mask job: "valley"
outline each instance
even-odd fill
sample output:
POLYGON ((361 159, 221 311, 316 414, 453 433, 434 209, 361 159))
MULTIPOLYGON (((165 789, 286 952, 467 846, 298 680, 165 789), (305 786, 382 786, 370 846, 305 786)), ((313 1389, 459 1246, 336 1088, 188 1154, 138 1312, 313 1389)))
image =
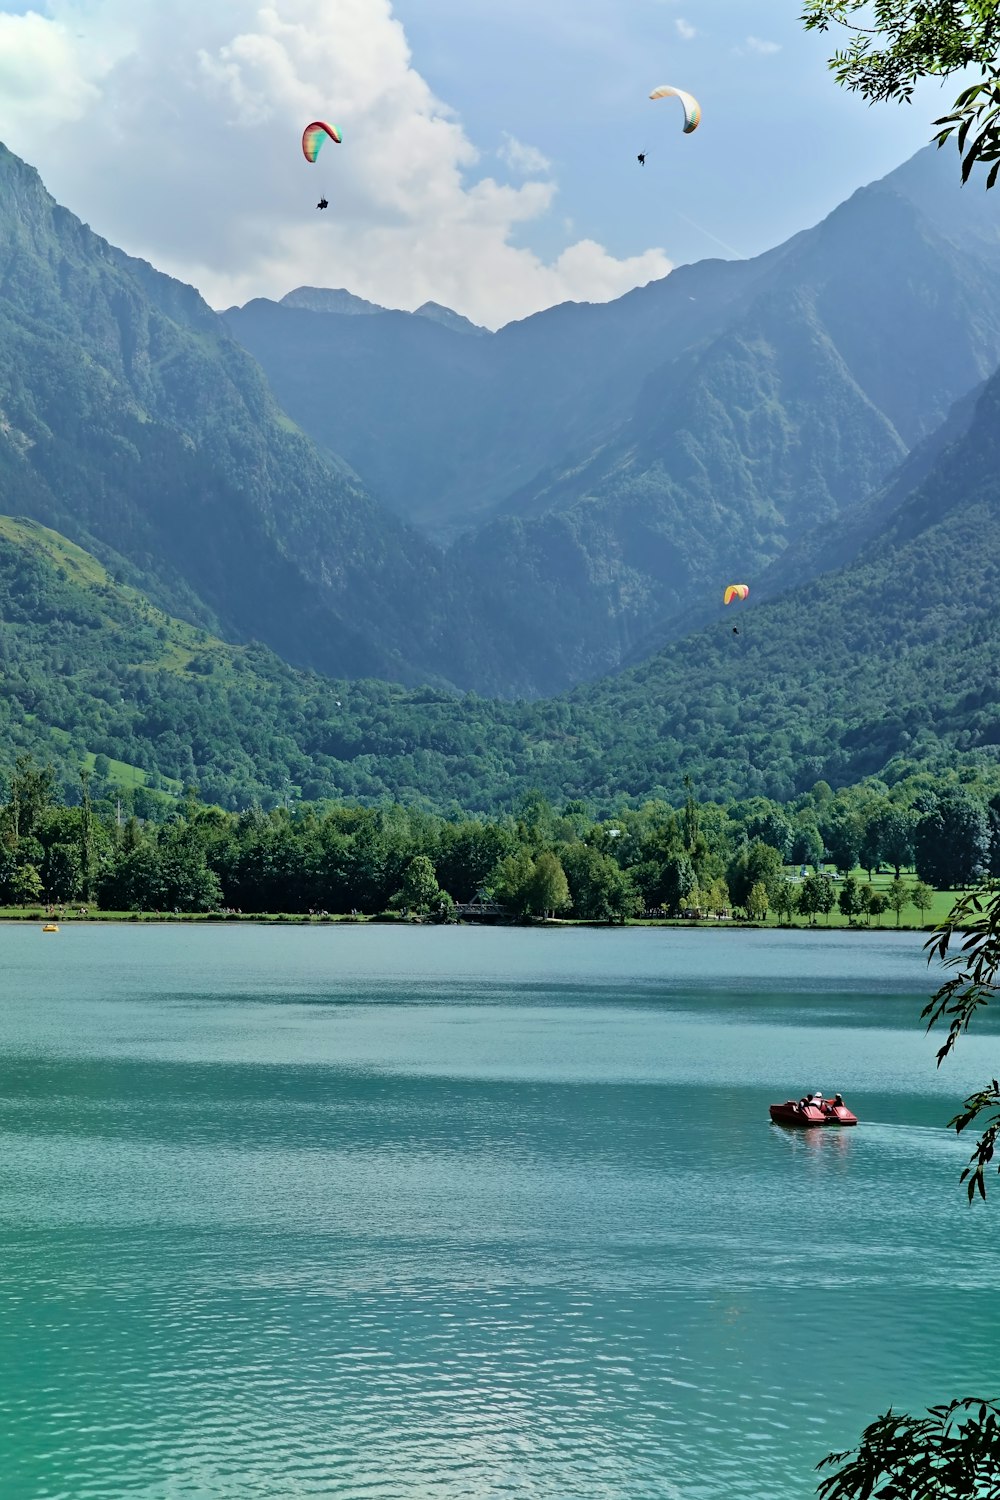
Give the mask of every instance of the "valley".
POLYGON ((535 790, 607 810, 648 797, 796 797, 820 779, 836 785, 964 764, 990 773, 1000 739, 995 683, 1000 325, 1000 231, 990 202, 961 193, 936 153, 923 153, 787 244, 751 262, 703 261, 606 305, 566 305, 490 334, 437 307, 405 314, 315 287, 218 316, 190 289, 113 249, 52 202, 31 169, 4 153, 0 238, 9 266, 0 299, 0 430, 2 715, 10 749, 53 761, 71 787, 79 757, 102 755, 151 787, 194 784, 219 805, 342 798, 497 812, 535 790), (736 635, 721 587, 736 576, 752 584, 736 635))

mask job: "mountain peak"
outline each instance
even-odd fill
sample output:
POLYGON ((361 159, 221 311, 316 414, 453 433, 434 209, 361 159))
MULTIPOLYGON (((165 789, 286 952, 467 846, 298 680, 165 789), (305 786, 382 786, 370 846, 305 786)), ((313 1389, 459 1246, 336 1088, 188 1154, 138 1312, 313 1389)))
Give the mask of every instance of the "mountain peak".
MULTIPOLYGON (((281 298, 278 305, 291 308, 347 316, 365 316, 383 313, 393 310, 360 297, 344 288, 325 288, 300 285, 281 298)), ((488 330, 448 307, 429 299, 408 316, 420 317, 436 322, 456 332, 477 336, 487 334, 488 330)))
POLYGON ((479 336, 486 334, 489 330, 472 322, 471 320, 449 308, 434 301, 427 301, 415 310, 413 315, 426 318, 439 323, 457 332, 479 336))
POLYGON ((280 305, 313 311, 352 316, 377 314, 386 311, 384 307, 357 296, 345 289, 334 289, 303 286, 291 291, 280 299, 280 305))

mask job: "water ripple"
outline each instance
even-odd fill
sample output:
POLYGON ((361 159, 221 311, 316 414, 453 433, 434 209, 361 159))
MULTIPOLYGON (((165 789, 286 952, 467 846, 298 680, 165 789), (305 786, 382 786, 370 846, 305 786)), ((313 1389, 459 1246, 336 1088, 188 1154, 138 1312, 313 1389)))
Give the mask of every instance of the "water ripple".
POLYGON ((331 934, 297 949, 284 933, 273 949, 223 930, 192 959, 186 931, 159 935, 160 993, 134 959, 142 933, 81 936, 70 973, 52 975, 27 932, 11 934, 17 993, 0 1013, 5 1063, 0 1101, 0 1428, 5 1500, 283 1500, 300 1496, 358 1500, 723 1500, 807 1500, 820 1454, 850 1441, 875 1410, 939 1399, 976 1367, 998 1384, 997 1249, 986 1217, 966 1211, 954 1185, 963 1150, 941 1127, 947 1108, 925 1044, 909 1028, 924 969, 890 944, 861 996, 858 951, 837 938, 812 989, 792 984, 802 943, 748 949, 760 976, 727 995, 718 945, 613 944, 618 976, 583 974, 566 943, 528 944, 509 973, 497 973, 497 941, 480 950, 490 972, 475 972, 474 945, 419 933, 408 957, 434 971, 416 987, 391 936, 353 933, 344 971, 330 979, 331 934), (768 1125, 766 1102, 812 1083, 816 1072, 850 1090, 866 1123, 854 1133, 794 1135, 768 1125), (652 970, 668 950, 677 968, 658 983, 652 970), (716 971, 697 993, 699 953, 716 971), (633 985, 621 973, 629 952, 638 955, 633 985))

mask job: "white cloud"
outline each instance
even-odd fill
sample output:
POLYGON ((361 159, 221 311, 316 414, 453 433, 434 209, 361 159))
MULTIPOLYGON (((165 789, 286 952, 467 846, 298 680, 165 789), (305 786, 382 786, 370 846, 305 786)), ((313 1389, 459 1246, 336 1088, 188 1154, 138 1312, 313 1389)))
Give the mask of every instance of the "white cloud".
POLYGON ((614 258, 599 244, 592 240, 582 240, 564 250, 549 271, 552 281, 554 301, 561 294, 556 288, 565 288, 563 295, 571 299, 600 301, 614 299, 636 286, 643 285, 666 274, 663 251, 649 250, 637 256, 622 260, 614 258))
POLYGON ((51 0, 47 16, 0 14, 0 138, 39 168, 53 194, 117 244, 196 285, 218 307, 259 295, 279 296, 296 284, 342 285, 383 304, 413 306, 432 297, 492 326, 567 297, 598 301, 670 271, 670 262, 660 248, 619 260, 588 239, 567 247, 549 262, 513 241, 519 228, 550 213, 556 190, 541 152, 509 137, 503 160, 527 179, 514 187, 477 174, 478 153, 456 117, 418 72, 390 0, 216 0, 208 7, 185 0, 51 0), (300 156, 299 139, 304 122, 324 115, 343 129, 343 146, 328 143, 313 167, 300 156), (314 206, 322 192, 331 204, 321 215, 314 206))
POLYGON ((682 17, 675 20, 675 27, 678 35, 682 40, 687 41, 693 40, 697 36, 697 31, 695 27, 682 17))
POLYGON ((501 144, 496 155, 514 171, 525 176, 547 173, 551 170, 551 162, 535 147, 520 141, 505 130, 501 144))
POLYGON ((75 121, 100 100, 99 88, 86 76, 88 70, 77 40, 62 24, 30 11, 22 14, 0 13, 0 97, 3 101, 3 119, 13 129, 27 136, 38 121, 38 104, 40 97, 45 103, 45 123, 49 126, 75 121))
POLYGON ((751 35, 746 38, 746 46, 748 50, 762 56, 769 56, 781 51, 781 44, 751 35))

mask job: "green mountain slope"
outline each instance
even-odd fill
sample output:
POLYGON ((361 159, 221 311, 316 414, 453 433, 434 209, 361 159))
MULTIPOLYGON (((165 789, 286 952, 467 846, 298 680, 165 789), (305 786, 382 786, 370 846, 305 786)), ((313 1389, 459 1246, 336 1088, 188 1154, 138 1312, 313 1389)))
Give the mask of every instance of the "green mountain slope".
POLYGON ((740 613, 736 636, 731 612, 628 672, 546 702, 512 704, 372 682, 335 683, 289 668, 264 649, 229 647, 159 613, 134 591, 115 585, 95 561, 29 522, 0 523, 0 745, 56 757, 66 769, 88 751, 181 781, 196 780, 214 801, 241 806, 248 797, 384 796, 444 808, 457 804, 472 810, 511 806, 536 787, 558 802, 579 797, 610 811, 625 797, 682 796, 686 776, 702 797, 790 796, 823 779, 843 786, 872 773, 896 780, 914 766, 1000 759, 1000 692, 995 667, 1000 647, 1000 380, 999 374, 985 385, 963 435, 944 449, 858 557, 839 570, 740 613))
POLYGON ((729 578, 756 580, 791 545, 786 581, 794 583, 795 544, 823 521, 835 521, 866 500, 1000 358, 1000 219, 986 195, 963 194, 943 157, 930 150, 855 196, 821 224, 751 262, 702 262, 601 307, 566 304, 474 341, 390 311, 362 318, 317 311, 315 298, 294 307, 257 301, 227 314, 229 326, 261 362, 283 404, 317 440, 342 453, 385 503, 437 536, 461 536, 449 557, 502 596, 511 619, 529 619, 551 662, 534 664, 533 684, 546 693, 611 670, 689 629, 690 611, 729 578))
POLYGON ((938 159, 921 157, 902 172, 857 194, 821 225, 791 242, 721 331, 648 376, 630 422, 595 453, 509 501, 508 514, 461 542, 459 552, 473 568, 487 569, 512 602, 530 591, 538 600, 545 637, 561 642, 567 674, 577 679, 614 669, 659 628, 661 641, 686 633, 688 611, 735 578, 753 583, 785 549, 819 525, 842 517, 876 491, 901 460, 943 420, 953 402, 994 370, 1000 351, 1000 217, 955 193, 957 225, 966 212, 977 230, 961 245, 939 220, 938 159))
MULTIPOLYGON (((965 227, 955 226, 943 190, 920 209, 904 258, 888 266, 869 245, 872 321, 893 295, 899 324, 918 302, 931 309, 911 332, 904 363, 927 366, 921 348, 936 343, 937 372, 900 365, 900 355, 862 343, 848 352, 849 267, 844 264, 860 226, 879 217, 898 227, 913 198, 898 187, 861 198, 863 214, 839 219, 839 259, 814 235, 735 273, 750 300, 738 317, 734 301, 713 303, 714 331, 646 379, 630 430, 634 460, 618 465, 625 429, 582 469, 590 499, 572 499, 569 475, 554 478, 562 510, 527 496, 478 561, 511 584, 509 614, 423 539, 385 515, 338 461, 318 450, 277 408, 257 366, 192 290, 111 249, 48 198, 31 170, 0 152, 0 501, 25 519, 0 521, 0 767, 22 747, 55 760, 71 782, 80 763, 100 756, 175 788, 192 779, 223 805, 302 797, 386 797, 437 806, 506 807, 534 787, 612 808, 622 796, 677 795, 689 774, 703 795, 788 795, 822 778, 842 782, 939 757, 997 758, 1000 695, 995 685, 1000 580, 1000 375, 948 410, 931 377, 944 391, 977 378, 1000 332, 992 291, 994 224, 971 207, 965 227), (457 697, 446 681, 486 683, 509 691, 560 680, 605 656, 611 639, 622 657, 653 615, 650 578, 681 606, 684 588, 718 599, 709 559, 760 562, 801 528, 784 576, 776 563, 739 619, 713 605, 715 618, 639 666, 568 695, 526 704, 457 697), (417 690, 370 680, 335 680, 291 667, 266 647, 224 645, 216 632, 264 640, 295 662, 316 663, 343 678, 366 672, 439 679, 417 690), (878 474, 887 454, 908 453, 886 490, 857 505, 849 474, 878 474), (843 511, 837 532, 808 531, 814 520, 843 511), (716 489, 708 471, 732 474, 733 491, 716 489), (938 431, 923 435, 939 407, 948 414, 938 431)), ((373 313, 340 320, 372 328, 388 317, 471 352, 497 344, 424 317, 373 313)), ((558 364, 579 337, 578 308, 553 312, 563 327, 558 364)), ((657 294, 713 280, 712 266, 663 282, 657 294)), ((284 309, 317 325, 339 315, 284 309)))
POLYGON ((320 443, 344 456, 387 505, 434 536, 450 538, 485 520, 501 504, 580 446, 608 439, 631 412, 645 376, 662 364, 665 350, 688 348, 720 327, 732 305, 760 278, 768 258, 746 263, 702 262, 607 304, 564 304, 475 339, 451 321, 370 307, 376 316, 357 317, 339 294, 300 288, 277 303, 260 298, 224 314, 229 328, 262 365, 283 407, 320 443), (391 423, 392 443, 384 441, 387 419, 391 423))
POLYGON ((185 783, 197 783, 204 798, 227 807, 244 807, 256 798, 270 806, 300 797, 377 800, 387 797, 430 806, 479 805, 517 753, 519 709, 424 688, 413 692, 384 681, 335 682, 289 666, 263 646, 229 646, 200 627, 169 617, 132 586, 116 583, 98 560, 75 544, 31 519, 0 517, 0 773, 9 772, 20 751, 56 766, 71 798, 79 792, 78 769, 107 756, 109 781, 179 791, 185 783))
MULTIPOLYGON (((341 316, 320 292, 258 310, 315 425, 332 409, 350 447, 344 459, 321 449, 283 414, 256 363, 195 292, 114 249, 54 203, 29 167, 0 151, 0 508, 34 518, 75 541, 164 609, 231 640, 261 640, 291 662, 343 678, 372 676, 501 694, 553 693, 685 632, 726 576, 755 580, 818 522, 851 513, 1000 355, 1000 241, 993 206, 944 185, 936 157, 924 157, 853 199, 822 225, 752 263, 695 265, 605 307, 562 307, 491 336, 459 327, 440 310, 341 316), (496 517, 446 554, 379 505, 349 467, 362 456, 383 492, 410 483, 415 505, 454 519, 460 507, 496 517), (301 352, 313 344, 316 357, 341 359, 339 379, 319 379, 301 352)), ((791 586, 826 565, 821 542, 797 554, 766 588, 791 586)), ((873 536, 887 509, 865 513, 873 536)))
POLYGON ((586 753, 558 752, 568 793, 607 799, 619 785, 644 793, 659 788, 677 796, 684 774, 711 796, 757 792, 785 796, 822 778, 841 785, 875 773, 892 775, 902 762, 930 763, 966 752, 994 761, 1000 753, 1000 690, 995 671, 1000 635, 995 599, 1000 576, 1000 374, 986 384, 965 435, 942 452, 927 474, 849 565, 742 613, 733 636, 731 615, 719 608, 716 622, 621 676, 578 690, 567 700, 568 730, 586 753))
POLYGON ((342 461, 322 452, 279 410, 260 370, 195 291, 112 248, 51 199, 32 169, 0 147, 0 507, 37 518, 102 556, 168 608, 238 639, 262 639, 290 660, 344 674, 476 682, 504 692, 519 684, 518 634, 432 545, 379 508, 342 461))

